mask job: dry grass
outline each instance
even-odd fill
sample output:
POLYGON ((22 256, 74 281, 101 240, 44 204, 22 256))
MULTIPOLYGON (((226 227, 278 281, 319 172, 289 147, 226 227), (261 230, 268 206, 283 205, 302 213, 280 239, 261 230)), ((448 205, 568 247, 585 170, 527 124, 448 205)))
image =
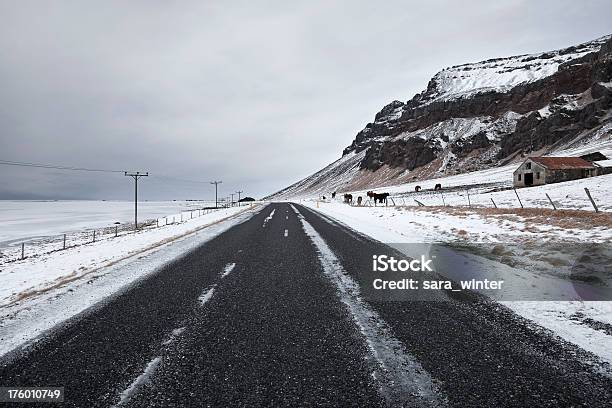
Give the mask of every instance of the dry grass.
POLYGON ((486 217, 493 217, 515 221, 520 217, 523 221, 535 224, 550 225, 566 229, 586 229, 596 227, 603 227, 612 228, 612 214, 603 212, 596 213, 588 211, 576 210, 556 210, 541 208, 520 208, 516 209, 504 208, 476 208, 454 207, 409 207, 413 211, 420 211, 438 213, 445 213, 450 215, 465 216, 474 214, 486 217))

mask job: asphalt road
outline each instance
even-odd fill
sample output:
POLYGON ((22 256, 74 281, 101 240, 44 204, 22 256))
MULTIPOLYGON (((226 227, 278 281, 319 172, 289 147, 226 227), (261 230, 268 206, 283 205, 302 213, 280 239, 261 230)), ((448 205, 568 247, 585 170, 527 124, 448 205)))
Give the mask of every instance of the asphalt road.
POLYGON ((65 386, 65 407, 339 406, 571 407, 612 406, 612 380, 583 361, 582 352, 534 328, 499 305, 468 294, 439 293, 438 301, 373 301, 359 296, 359 275, 371 254, 385 249, 380 245, 299 205, 271 204, 247 221, 228 230, 101 305, 82 314, 34 344, 25 353, 0 361, 0 386, 65 386))

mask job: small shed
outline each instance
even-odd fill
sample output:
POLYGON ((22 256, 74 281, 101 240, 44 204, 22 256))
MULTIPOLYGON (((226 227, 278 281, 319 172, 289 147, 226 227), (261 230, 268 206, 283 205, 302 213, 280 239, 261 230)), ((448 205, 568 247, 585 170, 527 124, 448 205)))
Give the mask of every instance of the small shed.
POLYGON ((601 174, 601 168, 588 161, 578 157, 529 157, 513 172, 513 185, 516 187, 535 186, 560 182, 595 176, 601 174))
POLYGON ((597 161, 593 162, 595 166, 599 167, 599 173, 600 175, 607 174, 612 174, 612 160, 600 160, 602 161, 597 161))

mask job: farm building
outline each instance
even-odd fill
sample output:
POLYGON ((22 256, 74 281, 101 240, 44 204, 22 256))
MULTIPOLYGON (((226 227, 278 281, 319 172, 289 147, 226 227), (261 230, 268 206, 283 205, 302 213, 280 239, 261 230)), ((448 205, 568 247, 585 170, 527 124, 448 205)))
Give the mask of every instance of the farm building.
POLYGON ((513 172, 513 183, 514 187, 534 186, 560 182, 595 176, 604 174, 604 168, 578 157, 529 157, 513 172))

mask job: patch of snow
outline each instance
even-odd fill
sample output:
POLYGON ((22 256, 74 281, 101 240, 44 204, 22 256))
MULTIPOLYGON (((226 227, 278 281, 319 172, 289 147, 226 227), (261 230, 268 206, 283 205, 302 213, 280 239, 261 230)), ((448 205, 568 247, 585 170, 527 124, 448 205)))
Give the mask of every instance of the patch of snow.
POLYGON ((598 302, 586 302, 570 301, 566 302, 546 301, 512 301, 502 303, 518 314, 553 332, 560 337, 596 355, 608 363, 612 365, 612 336, 603 331, 591 327, 583 323, 581 319, 587 318, 612 325, 612 302, 608 301, 598 302), (576 318, 577 314, 581 314, 582 318, 576 318))

